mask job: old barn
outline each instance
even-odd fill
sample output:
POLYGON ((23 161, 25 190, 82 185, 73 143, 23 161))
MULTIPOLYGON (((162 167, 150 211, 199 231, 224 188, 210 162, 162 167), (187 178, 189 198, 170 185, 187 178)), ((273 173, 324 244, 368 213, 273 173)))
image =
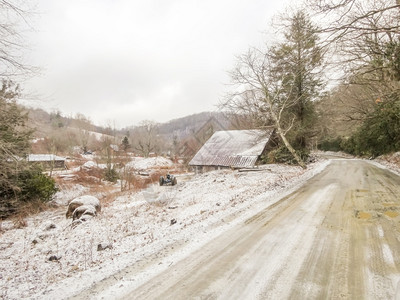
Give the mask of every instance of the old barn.
POLYGON ((267 146, 272 137, 274 131, 271 129, 267 131, 261 130, 239 130, 219 131, 215 132, 201 148, 189 163, 190 166, 194 167, 197 171, 201 171, 205 169, 215 169, 227 167, 232 168, 252 168, 256 166, 260 159, 261 155, 267 151, 267 146))
POLYGON ((27 158, 28 162, 36 164, 40 164, 43 168, 47 170, 52 169, 65 169, 66 167, 65 163, 66 159, 66 158, 58 156, 51 154, 29 154, 27 158))

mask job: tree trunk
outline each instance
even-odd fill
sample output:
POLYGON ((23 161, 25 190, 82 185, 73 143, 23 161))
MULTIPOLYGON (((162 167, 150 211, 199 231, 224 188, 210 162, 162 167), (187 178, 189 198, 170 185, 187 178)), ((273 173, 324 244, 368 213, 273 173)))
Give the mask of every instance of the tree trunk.
POLYGON ((304 162, 296 152, 287 139, 280 125, 280 121, 279 121, 278 117, 272 108, 273 106, 267 94, 266 99, 266 101, 269 103, 270 111, 271 116, 275 124, 275 126, 277 130, 280 137, 284 143, 286 147, 293 156, 297 162, 303 169, 304 169, 308 168, 304 162))
POLYGON ((304 169, 308 168, 307 167, 303 160, 300 157, 296 152, 295 150, 288 141, 282 131, 282 130, 278 124, 277 126, 277 130, 279 135, 284 143, 286 147, 290 152, 293 156, 299 165, 304 169))

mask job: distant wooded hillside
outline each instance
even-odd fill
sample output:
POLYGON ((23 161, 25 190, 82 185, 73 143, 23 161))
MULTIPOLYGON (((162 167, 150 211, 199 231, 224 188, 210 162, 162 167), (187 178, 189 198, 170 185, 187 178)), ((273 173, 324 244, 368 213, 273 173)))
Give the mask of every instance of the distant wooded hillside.
POLYGON ((106 139, 108 143, 118 145, 127 150, 146 156, 153 152, 157 154, 177 153, 177 148, 189 140, 195 140, 199 143, 207 140, 216 130, 247 129, 252 126, 245 122, 245 118, 221 112, 203 112, 172 120, 165 123, 157 123, 150 121, 143 121, 136 126, 132 126, 121 129, 117 129, 110 126, 104 127, 93 124, 90 119, 81 114, 74 116, 65 116, 59 111, 49 113, 41 109, 26 108, 29 116, 29 126, 35 130, 33 135, 38 142, 34 146, 33 152, 46 152, 70 154, 78 148, 83 152, 90 150, 95 151, 104 148, 102 144, 106 139))

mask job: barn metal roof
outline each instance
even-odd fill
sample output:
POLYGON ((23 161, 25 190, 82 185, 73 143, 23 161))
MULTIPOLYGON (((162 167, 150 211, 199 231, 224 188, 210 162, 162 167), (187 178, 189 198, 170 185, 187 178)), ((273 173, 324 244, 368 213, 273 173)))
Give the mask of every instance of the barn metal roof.
POLYGON ((37 162, 56 161, 64 161, 67 160, 63 157, 58 156, 51 154, 29 154, 27 160, 33 162, 37 162))
POLYGON ((216 166, 239 167, 254 167, 255 164, 258 158, 262 153, 274 130, 265 131, 259 130, 231 130, 229 131, 216 131, 197 153, 189 163, 189 165, 196 166, 216 166))

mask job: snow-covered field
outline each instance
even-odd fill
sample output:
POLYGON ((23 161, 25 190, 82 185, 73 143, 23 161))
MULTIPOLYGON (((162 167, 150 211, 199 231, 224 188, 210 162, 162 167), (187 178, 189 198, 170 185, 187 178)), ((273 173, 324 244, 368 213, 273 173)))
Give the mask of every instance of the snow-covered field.
POLYGON ((171 167, 174 163, 172 161, 166 158, 162 157, 148 157, 150 158, 135 157, 131 162, 127 164, 127 167, 130 168, 138 170, 145 170, 153 168, 171 167))
MULTIPOLYGON (((187 174, 178 176, 178 185, 174 187, 153 185, 141 192, 122 192, 113 202, 103 205, 101 213, 96 217, 75 227, 71 226, 72 220, 65 218, 66 206, 28 218, 26 227, 16 228, 12 221, 5 221, 1 224, 0 247, 0 286, 2 299, 61 299, 70 297, 89 287, 94 283, 110 276, 168 247, 177 249, 165 256, 165 262, 140 274, 132 281, 118 280, 118 285, 110 288, 108 292, 110 297, 117 295, 124 289, 139 284, 151 276, 167 268, 171 260, 178 260, 192 252, 219 234, 285 195, 323 169, 330 162, 322 160, 309 166, 306 172, 299 167, 276 165, 268 165, 260 172, 241 172, 229 170, 213 171, 199 175, 187 174)), ((79 195, 86 190, 80 186, 77 192, 60 191, 57 202, 62 203, 62 197, 71 197, 75 192, 79 195)))

